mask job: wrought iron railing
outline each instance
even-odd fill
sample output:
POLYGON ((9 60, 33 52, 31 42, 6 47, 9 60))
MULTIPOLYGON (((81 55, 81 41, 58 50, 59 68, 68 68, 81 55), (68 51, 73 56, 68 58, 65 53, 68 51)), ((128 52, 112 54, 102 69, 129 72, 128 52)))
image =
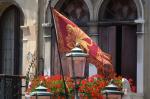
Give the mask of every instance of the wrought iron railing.
POLYGON ((22 85, 22 80, 25 79, 25 76, 15 75, 10 75, 0 74, 0 99, 21 99, 22 93, 22 87, 25 87, 23 86, 22 85))

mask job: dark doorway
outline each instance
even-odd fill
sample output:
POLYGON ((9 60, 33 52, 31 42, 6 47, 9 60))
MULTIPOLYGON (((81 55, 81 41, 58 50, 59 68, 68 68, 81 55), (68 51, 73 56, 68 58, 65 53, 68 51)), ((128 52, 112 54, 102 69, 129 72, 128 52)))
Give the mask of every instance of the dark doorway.
POLYGON ((0 62, 1 66, 0 69, 2 74, 14 75, 18 75, 20 72, 22 60, 22 55, 21 57, 22 51, 22 36, 20 28, 21 22, 21 18, 20 12, 16 6, 9 6, 4 12, 0 18, 0 49, 0 62))
POLYGON ((137 24, 133 21, 137 19, 137 8, 135 3, 134 0, 104 0, 101 7, 99 11, 99 24, 100 36, 99 43, 103 50, 111 54, 113 59, 112 58, 113 64, 117 73, 118 74, 123 76, 127 78, 131 78, 136 81, 137 62, 137 38, 136 34, 137 28, 137 24))
POLYGON ((121 71, 122 75, 128 78, 133 78, 136 82, 136 78, 137 64, 137 34, 136 36, 137 26, 135 25, 124 25, 126 26, 122 26, 122 50, 120 51, 122 51, 121 55, 122 53, 121 57, 122 55, 121 60, 122 58, 121 63, 121 71))
POLYGON ((23 19, 21 11, 14 5, 12 5, 5 9, 0 18, 0 87, 1 85, 0 91, 0 95, 1 99, 21 99, 21 91, 22 93, 21 86, 21 75, 20 77, 22 66, 22 33, 20 29, 20 25, 21 26, 23 22, 22 19, 23 19))
POLYGON ((101 26, 100 29, 100 40, 99 40, 101 48, 105 51, 111 54, 112 56, 112 58, 113 64, 117 73, 117 74, 122 75, 127 78, 133 78, 136 82, 136 75, 137 57, 137 41, 136 32, 137 28, 136 25, 114 25, 112 26, 101 26))

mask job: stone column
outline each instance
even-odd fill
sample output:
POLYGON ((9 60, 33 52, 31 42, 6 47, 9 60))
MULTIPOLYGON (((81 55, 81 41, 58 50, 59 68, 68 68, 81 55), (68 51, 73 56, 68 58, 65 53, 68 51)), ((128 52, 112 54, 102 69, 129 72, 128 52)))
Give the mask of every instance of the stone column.
POLYGON ((144 81, 143 76, 143 74, 144 70, 143 72, 144 68, 143 58, 144 52, 144 35, 143 34, 145 33, 141 32, 137 32, 137 93, 142 93, 143 95, 143 79, 144 81))
POLYGON ((38 40, 37 41, 38 43, 37 47, 38 45, 37 51, 38 49, 38 59, 39 57, 38 62, 38 72, 39 74, 43 74, 44 72, 44 68, 45 64, 44 66, 45 60, 44 61, 45 53, 44 51, 46 51, 44 49, 45 45, 44 41, 45 43, 45 39, 44 39, 45 38, 44 34, 45 36, 44 31, 44 29, 42 24, 45 22, 46 14, 47 16, 46 11, 47 9, 51 9, 50 8, 46 8, 48 5, 48 1, 50 0, 37 0, 38 2, 38 40), (44 37, 43 39, 43 37, 44 35, 44 37))
POLYGON ((137 35, 137 93, 143 94, 143 83, 144 79, 143 75, 144 71, 144 20, 143 19, 139 19, 134 21, 136 22, 134 23, 137 23, 137 33, 136 31, 137 35))
POLYGON ((51 24, 49 23, 43 23, 42 26, 44 28, 44 32, 43 37, 44 41, 43 45, 44 43, 44 75, 50 75, 51 73, 51 69, 50 64, 51 66, 51 60, 50 62, 51 58, 50 60, 51 54, 51 33, 50 35, 51 28, 51 24))
MULTIPOLYGON (((95 21, 90 21, 92 22, 88 23, 89 27, 88 25, 89 29, 89 36, 98 44, 99 43, 98 40, 99 35, 98 30, 98 23, 95 21)), ((97 74, 97 69, 94 65, 90 64, 89 65, 89 74, 88 72, 89 76, 91 76, 97 74)))
POLYGON ((23 33, 23 47, 22 51, 23 49, 22 54, 22 75, 26 75, 26 69, 24 68, 28 68, 26 64, 27 64, 26 58, 27 50, 28 37, 30 33, 29 30, 29 26, 21 26, 20 28, 22 29, 23 33))
POLYGON ((92 22, 88 23, 89 27, 88 25, 89 29, 89 35, 94 41, 98 43, 98 35, 99 37, 98 28, 98 23, 95 21, 90 21, 92 22))

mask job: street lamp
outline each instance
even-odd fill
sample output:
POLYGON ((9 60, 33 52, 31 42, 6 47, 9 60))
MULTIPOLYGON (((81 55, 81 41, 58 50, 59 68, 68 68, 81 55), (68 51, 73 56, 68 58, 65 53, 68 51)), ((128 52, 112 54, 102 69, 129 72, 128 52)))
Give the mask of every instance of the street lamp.
POLYGON ((35 90, 35 91, 30 94, 32 97, 31 99, 51 99, 51 93, 49 92, 47 92, 47 88, 43 86, 38 86, 35 90))
POLYGON ((117 86, 111 83, 104 88, 106 89, 101 92, 106 96, 106 99, 111 99, 111 97, 117 97, 114 99, 122 99, 122 97, 124 94, 124 92, 123 91, 119 91, 117 86))
POLYGON ((86 57, 89 55, 86 53, 84 53, 82 49, 78 47, 76 47, 72 49, 71 52, 66 54, 67 59, 67 63, 69 67, 69 70, 71 78, 74 80, 75 88, 75 99, 79 99, 78 92, 78 88, 79 84, 78 86, 77 81, 78 81, 85 78, 86 61, 86 57))

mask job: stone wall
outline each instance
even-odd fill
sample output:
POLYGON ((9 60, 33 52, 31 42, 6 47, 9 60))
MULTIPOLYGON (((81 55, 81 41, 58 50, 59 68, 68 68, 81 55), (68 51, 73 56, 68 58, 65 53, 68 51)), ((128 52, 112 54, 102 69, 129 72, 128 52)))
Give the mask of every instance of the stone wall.
MULTIPOLYGON (((29 66, 31 61, 28 61, 31 59, 27 59, 27 57, 31 58, 33 57, 28 56, 29 54, 27 53, 30 53, 32 55, 37 54, 37 43, 38 27, 37 29, 38 25, 38 0, 16 0, 16 1, 21 8, 24 14, 24 24, 21 28, 23 29, 23 65, 22 74, 25 75, 26 75, 27 70, 28 72, 28 68, 29 66)), ((31 72, 35 73, 35 68, 33 68, 32 67, 31 72)))
POLYGON ((150 40, 150 8, 149 3, 150 5, 150 0, 143 0, 144 4, 144 8, 145 18, 145 33, 144 48, 144 99, 150 99, 150 93, 149 95, 150 85, 150 48, 149 44, 150 40))

